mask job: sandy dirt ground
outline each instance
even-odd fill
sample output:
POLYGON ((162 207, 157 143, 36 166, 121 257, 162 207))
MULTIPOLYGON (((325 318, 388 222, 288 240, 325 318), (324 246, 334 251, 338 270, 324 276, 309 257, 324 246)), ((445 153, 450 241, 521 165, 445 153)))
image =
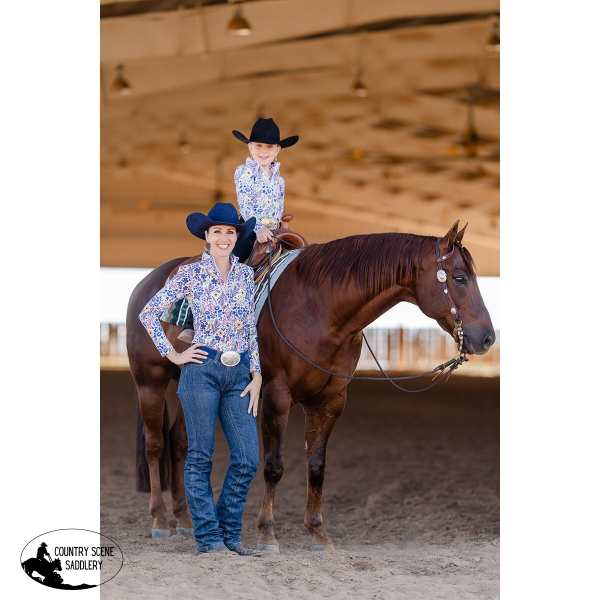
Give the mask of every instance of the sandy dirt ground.
MULTIPOLYGON (((117 577, 100 587, 103 599, 247 599, 261 598, 486 599, 499 598, 499 380, 458 376, 424 394, 410 395, 396 391, 390 384, 375 382, 351 382, 347 406, 332 435, 328 447, 323 509, 325 530, 337 548, 331 552, 310 552, 310 537, 303 524, 306 485, 303 435, 304 417, 301 406, 292 409, 286 441, 285 474, 277 489, 275 511, 276 531, 281 553, 249 558, 234 556, 196 556, 194 539, 176 534, 166 539, 150 538, 149 495, 135 492, 135 388, 129 372, 102 372, 101 381, 101 532, 116 541, 124 552, 124 565, 117 577)), ((246 545, 256 545, 257 536, 255 524, 264 488, 261 468, 253 481, 245 511, 242 539, 246 545)), ((214 459, 213 488, 217 498, 228 463, 228 447, 219 429, 214 459)))

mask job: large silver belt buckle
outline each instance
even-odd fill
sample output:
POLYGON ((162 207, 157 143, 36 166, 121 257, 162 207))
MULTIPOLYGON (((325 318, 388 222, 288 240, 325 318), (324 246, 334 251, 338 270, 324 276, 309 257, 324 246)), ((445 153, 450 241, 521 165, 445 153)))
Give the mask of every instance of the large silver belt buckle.
POLYGON ((259 218, 261 224, 266 228, 270 230, 277 229, 279 226, 279 222, 277 219, 270 217, 259 218))
POLYGON ((221 360, 222 364, 229 367, 231 366, 235 366, 240 362, 241 358, 239 353, 235 351, 226 351, 221 354, 220 360, 221 360))

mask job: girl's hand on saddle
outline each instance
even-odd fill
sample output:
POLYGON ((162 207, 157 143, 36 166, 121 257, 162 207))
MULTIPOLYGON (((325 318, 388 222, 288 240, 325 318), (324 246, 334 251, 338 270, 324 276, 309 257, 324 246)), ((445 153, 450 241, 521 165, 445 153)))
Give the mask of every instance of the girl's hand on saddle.
POLYGON ((248 414, 252 411, 255 418, 257 416, 260 391, 262 383, 262 375, 257 372, 252 372, 253 379, 239 396, 244 397, 249 391, 250 395, 250 400, 248 410, 248 414))
POLYGON ((200 348, 203 344, 197 343, 192 345, 188 349, 183 352, 179 353, 174 350, 170 352, 166 355, 170 361, 177 365, 182 365, 191 362, 199 364, 203 364, 203 360, 199 359, 205 359, 209 354, 200 348))
POLYGON ((267 228, 263 227, 256 232, 257 242, 262 243, 266 242, 274 237, 271 231, 267 228))

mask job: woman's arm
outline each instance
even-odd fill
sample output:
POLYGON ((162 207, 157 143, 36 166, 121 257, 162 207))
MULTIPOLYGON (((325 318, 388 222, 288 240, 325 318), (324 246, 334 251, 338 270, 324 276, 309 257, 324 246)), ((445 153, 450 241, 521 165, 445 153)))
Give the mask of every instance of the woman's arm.
POLYGON ((250 368, 252 380, 244 390, 241 396, 245 396, 248 391, 250 394, 250 401, 248 409, 248 414, 252 409, 254 417, 257 417, 258 404, 262 382, 262 377, 260 365, 257 334, 253 304, 254 287, 254 277, 252 269, 246 269, 246 287, 246 296, 249 304, 244 325, 245 332, 248 337, 248 349, 250 360, 250 368))
POLYGON ((190 293, 191 275, 190 264, 181 266, 175 276, 158 292, 153 297, 142 310, 139 316, 140 320, 155 344, 162 357, 166 356, 171 352, 175 352, 174 348, 165 334, 159 318, 163 311, 178 300, 190 293))
POLYGON ((252 268, 245 267, 245 286, 246 296, 248 303, 248 308, 245 319, 244 326, 248 342, 248 349, 250 361, 250 371, 261 373, 259 351, 253 304, 253 300, 255 287, 254 282, 254 274, 252 268))

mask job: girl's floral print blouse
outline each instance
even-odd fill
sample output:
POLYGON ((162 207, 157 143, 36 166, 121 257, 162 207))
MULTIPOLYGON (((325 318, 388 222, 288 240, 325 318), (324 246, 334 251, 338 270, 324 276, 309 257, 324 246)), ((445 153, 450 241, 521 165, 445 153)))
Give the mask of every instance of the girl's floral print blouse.
POLYGON ((239 166, 236 170, 234 178, 240 212, 246 221, 253 216, 257 219, 255 232, 264 227, 259 220, 264 217, 271 217, 281 221, 283 213, 285 189, 283 178, 279 174, 280 162, 272 162, 269 167, 272 174, 270 179, 258 162, 249 156, 245 164, 239 166))
POLYGON ((164 333, 159 318, 163 311, 179 299, 186 297, 192 309, 195 334, 192 343, 199 343, 220 351, 234 350, 241 353, 248 350, 250 358, 250 370, 260 372, 259 354, 253 305, 254 283, 253 269, 248 266, 240 264, 236 255, 230 254, 231 268, 225 283, 212 256, 205 250, 200 261, 181 266, 176 274, 148 303, 139 315, 140 320, 152 338, 161 355, 164 356, 174 349, 164 333))

